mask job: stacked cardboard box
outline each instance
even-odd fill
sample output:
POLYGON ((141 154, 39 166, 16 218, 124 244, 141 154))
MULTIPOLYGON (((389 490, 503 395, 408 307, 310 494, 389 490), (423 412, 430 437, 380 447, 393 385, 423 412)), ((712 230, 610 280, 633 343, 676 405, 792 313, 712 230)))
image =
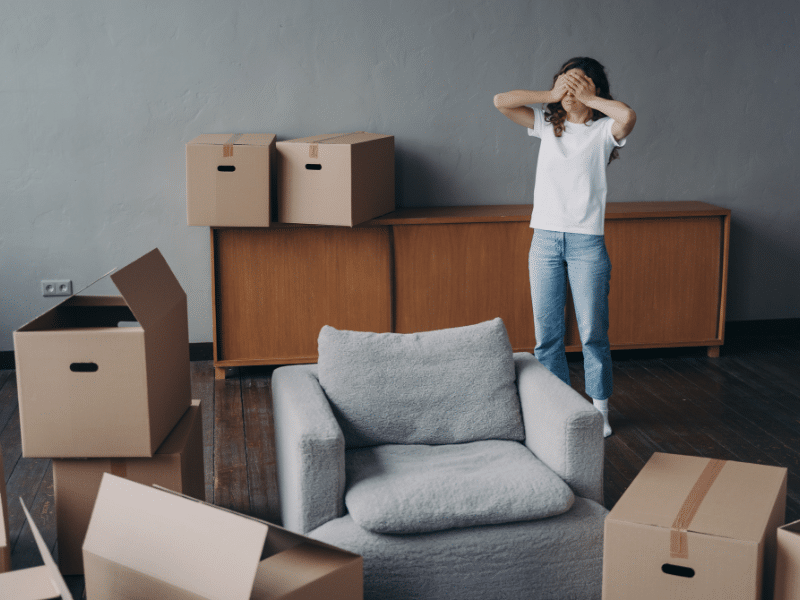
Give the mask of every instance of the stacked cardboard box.
POLYGON ((217 227, 269 227, 272 222, 323 225, 354 226, 395 210, 394 136, 363 132, 328 134, 275 142, 275 134, 203 134, 188 142, 186 148, 187 204, 188 224, 217 227))
POLYGON ((779 528, 777 534, 777 557, 775 593, 774 600, 800 600, 800 521, 796 521, 779 528))
POLYGON ((52 458, 59 547, 59 562, 65 574, 82 574, 81 546, 103 472, 113 472, 143 483, 156 483, 201 498, 205 498, 200 402, 191 402, 187 304, 186 295, 157 248, 122 269, 109 274, 121 296, 72 296, 14 332, 22 446, 23 456, 52 458))
POLYGON ((602 596, 604 600, 683 599, 755 600, 771 598, 775 575, 776 533, 785 518, 787 472, 785 468, 688 456, 655 453, 612 509, 605 521, 603 580, 602 596))

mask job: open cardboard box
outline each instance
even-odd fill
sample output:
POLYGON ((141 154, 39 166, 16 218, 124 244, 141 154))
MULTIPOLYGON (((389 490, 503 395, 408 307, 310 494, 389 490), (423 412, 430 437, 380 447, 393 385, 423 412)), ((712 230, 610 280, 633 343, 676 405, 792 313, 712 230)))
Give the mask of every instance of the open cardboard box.
POLYGON ((682 599, 755 600, 772 598, 775 571, 776 531, 785 518, 787 468, 660 453, 655 452, 606 517, 605 526, 602 600, 651 600, 682 599))
POLYGON ((275 153, 276 139, 275 134, 202 134, 186 144, 187 222, 191 226, 234 227, 268 227, 272 219, 274 178, 272 165, 275 153))
POLYGON ((8 503, 4 472, 4 466, 2 452, 0 447, 0 574, 11 570, 10 551, 8 503))
POLYGON ((363 560, 360 556, 285 530, 276 526, 165 490, 142 485, 105 473, 103 477, 83 547, 87 598, 95 600, 129 598, 158 598, 164 600, 309 600, 323 598, 330 600, 363 599, 363 560))
POLYGON ((284 223, 354 226, 395 210, 395 161, 394 136, 362 132, 343 134, 327 134, 277 142, 278 170, 279 222, 284 223))
POLYGON ((60 597, 63 600, 72 600, 72 596, 55 563, 49 551, 24 502, 20 499, 28 523, 43 561, 45 565, 0 574, 0 598, 18 600, 48 600, 60 597))
POLYGON ((127 266, 109 275, 122 296, 72 296, 14 332, 14 339, 23 457, 54 458, 117 457, 151 456, 190 406, 191 400, 187 305, 186 295, 160 252, 155 249, 127 266))
POLYGON ((775 591, 774 600, 800 600, 800 520, 781 526, 777 532, 777 558, 775 591))
POLYGON ((144 485, 156 485, 205 501, 204 464, 202 434, 202 409, 200 400, 193 400, 192 405, 152 457, 111 459, 98 458, 86 459, 56 459, 52 460, 57 528, 59 566, 63 575, 83 574, 82 547, 103 474, 107 472, 144 485))

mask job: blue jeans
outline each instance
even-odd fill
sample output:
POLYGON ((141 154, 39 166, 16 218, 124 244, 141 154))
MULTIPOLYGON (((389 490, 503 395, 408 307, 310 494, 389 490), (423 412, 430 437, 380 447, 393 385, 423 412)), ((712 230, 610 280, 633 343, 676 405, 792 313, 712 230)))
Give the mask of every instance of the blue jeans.
POLYGON ((609 317, 608 301, 611 267, 603 236, 535 230, 529 254, 529 268, 536 340, 535 355, 538 360, 568 385, 570 380, 564 345, 565 331, 566 282, 568 277, 576 312, 578 327, 583 348, 585 376, 585 391, 591 398, 603 400, 611 396, 613 384, 610 346, 608 337, 609 317))

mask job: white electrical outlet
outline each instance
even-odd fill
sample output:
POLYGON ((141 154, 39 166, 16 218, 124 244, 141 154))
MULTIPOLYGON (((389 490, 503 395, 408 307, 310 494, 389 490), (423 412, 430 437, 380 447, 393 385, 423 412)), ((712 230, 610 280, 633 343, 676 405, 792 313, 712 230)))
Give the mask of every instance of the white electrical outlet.
POLYGON ((72 295, 72 280, 42 280, 41 283, 42 295, 46 297, 51 296, 68 296, 72 295))

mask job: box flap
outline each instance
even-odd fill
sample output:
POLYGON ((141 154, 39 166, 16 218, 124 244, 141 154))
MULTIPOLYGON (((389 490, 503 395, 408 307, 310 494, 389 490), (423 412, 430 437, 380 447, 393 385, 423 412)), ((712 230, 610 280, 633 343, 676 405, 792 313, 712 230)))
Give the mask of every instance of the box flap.
POLYGON ((18 600, 47 600, 60 597, 64 600, 73 600, 71 594, 58 569, 51 554, 21 497, 20 502, 33 535, 44 564, 42 566, 14 571, 0 575, 0 597, 18 600))
POLYGON ((202 418, 201 413, 201 400, 195 399, 189 408, 164 441, 154 453, 158 455, 166 455, 177 454, 186 448, 188 437, 192 434, 195 421, 202 418))
POLYGON ((393 136, 371 133, 360 131, 362 132, 337 133, 318 135, 295 139, 282 141, 281 143, 332 144, 337 144, 350 145, 393 136))
MULTIPOLYGON (((703 490, 699 505, 688 527, 688 531, 753 542, 760 542, 773 505, 786 475, 784 468, 729 461, 725 462, 709 489, 703 490)), ((652 456, 608 515, 608 519, 671 529, 690 494, 709 463, 709 458, 658 453, 652 456)))
POLYGON ((185 301, 186 297, 185 293, 160 251, 156 248, 130 264, 110 275, 112 280, 120 292, 138 321, 145 328, 153 326, 180 301, 185 301))
POLYGON ((159 581, 211 600, 249 600, 268 529, 267 525, 248 518, 148 486, 136 483, 104 473, 83 547, 85 551, 159 581))
POLYGON ((269 146, 276 138, 276 134, 258 133, 248 133, 244 134, 201 134, 190 141, 187 145, 217 145, 221 146, 226 144, 256 146, 269 146), (233 136, 234 142, 230 141, 233 136))

